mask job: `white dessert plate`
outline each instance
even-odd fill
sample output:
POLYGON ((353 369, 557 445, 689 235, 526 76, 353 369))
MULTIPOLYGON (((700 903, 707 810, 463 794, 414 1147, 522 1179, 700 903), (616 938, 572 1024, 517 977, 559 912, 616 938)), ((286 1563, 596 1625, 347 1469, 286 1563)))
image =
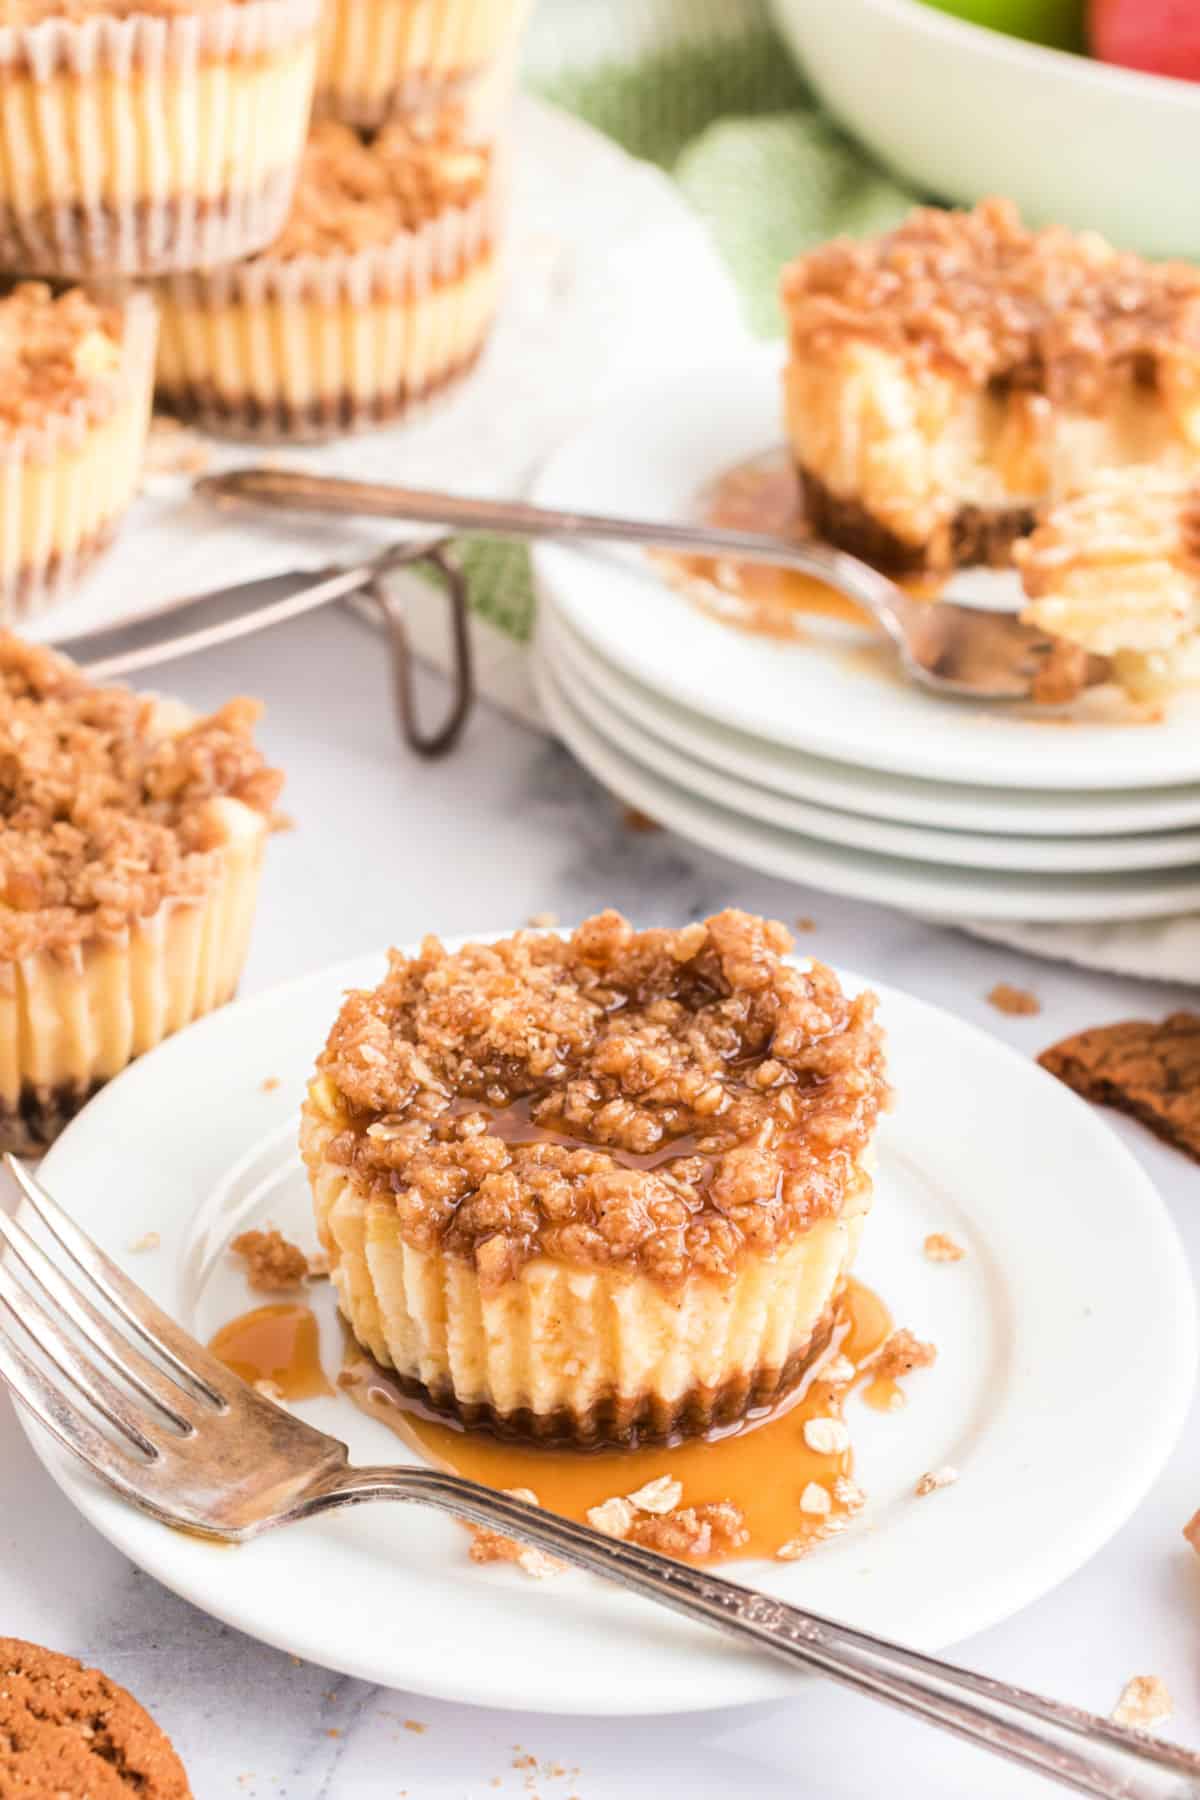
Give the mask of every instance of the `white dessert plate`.
MULTIPOLYGON (((901 774, 1001 787, 1130 789, 1200 780, 1200 693, 1177 698, 1165 718, 1152 724, 1124 722, 1112 689, 1089 694, 1070 711, 943 700, 907 681, 893 662, 862 652, 871 639, 849 627, 811 618, 806 642, 787 642, 747 632, 709 614, 667 582, 646 557, 540 543, 533 556, 540 591, 592 647, 636 679, 687 708, 775 744, 901 774)), ((780 347, 755 345, 690 366, 668 365, 627 385, 549 460, 533 494, 543 504, 648 518, 680 519, 694 516, 699 493, 724 471, 780 442, 780 347)), ((972 584, 961 575, 949 591, 969 599, 972 584)), ((996 601, 994 576, 985 587, 996 601)), ((1015 576, 1007 577, 1015 606, 1015 576)))
MULTIPOLYGON (((1182 1248, 1154 1186, 1103 1119, 1034 1065, 980 1031, 897 991, 879 988, 899 1103, 881 1131, 877 1200, 859 1269, 902 1322, 938 1344, 937 1366, 912 1381, 908 1409, 884 1416, 852 1402, 849 1415, 870 1507, 863 1522, 804 1562, 731 1564, 732 1573, 804 1605, 924 1646, 944 1646, 1007 1616, 1071 1574, 1117 1530, 1152 1484, 1182 1425, 1197 1362, 1194 1304, 1182 1248), (962 1263, 936 1266, 921 1254, 925 1235, 949 1231, 969 1249, 962 1263), (958 1485, 923 1501, 911 1491, 923 1471, 948 1462, 961 1469, 958 1485)), ((460 1526, 409 1506, 356 1507, 229 1551, 169 1530, 121 1502, 29 1424, 36 1453, 79 1511, 139 1567, 221 1620, 290 1652, 362 1678, 450 1699, 510 1708, 627 1714, 707 1708, 783 1696, 793 1685, 784 1670, 575 1573, 537 1584, 513 1569, 472 1565, 460 1526)), ((202 1334, 255 1302, 220 1248, 234 1230, 269 1219, 311 1241, 307 1194, 292 1136, 304 1083, 346 986, 375 983, 385 964, 377 953, 220 1010, 137 1062, 87 1107, 45 1158, 43 1178, 64 1204, 161 1304, 202 1334), (137 1253, 129 1248, 152 1229, 161 1246, 137 1253)), ((346 1440, 360 1462, 398 1458, 398 1440, 341 1395, 297 1408, 346 1440)), ((328 1309, 321 1323, 325 1366, 337 1369, 338 1335, 328 1309)))
POLYGON ((1087 838, 1022 837, 1017 835, 935 829, 864 816, 785 796, 698 760, 669 740, 660 722, 660 732, 645 729, 609 703, 589 679, 590 668, 563 650, 554 633, 543 628, 538 645, 562 693, 583 721, 638 762, 696 796, 756 820, 826 842, 944 866, 1024 872, 1083 873, 1200 866, 1200 829, 1087 838))
MULTIPOLYGON (((699 355, 711 335, 740 332, 734 289, 706 235, 669 178, 564 111, 522 96, 515 114, 510 255, 522 278, 512 283, 481 367, 451 400, 409 423, 312 447, 271 446, 270 458, 307 471, 478 492, 523 491, 537 462, 587 415, 595 399, 590 383, 627 378, 643 362, 677 354, 680 332, 687 332, 688 353, 699 355), (527 377, 531 365, 541 372, 535 391, 527 377)), ((219 511, 191 496, 191 475, 151 474, 111 550, 63 603, 21 621, 23 635, 67 647, 80 636, 157 617, 179 599, 296 568, 342 561, 406 534, 396 523, 321 519, 310 515, 219 511)), ((264 461, 264 450, 212 439, 212 470, 264 461)))
POLYGON ((657 759, 648 767, 594 728, 567 696, 541 654, 533 665, 539 698, 551 726, 589 771, 616 795, 697 844, 768 874, 949 922, 1011 920, 1032 923, 1104 921, 1172 916, 1200 906, 1200 865, 1174 870, 1068 874, 961 868, 841 845, 756 820, 664 777, 657 759))
POLYGON ((1032 836, 1083 837, 1200 826, 1200 786, 1171 786, 1124 791, 985 788, 905 776, 821 758, 756 738, 679 705, 629 676, 595 651, 550 603, 541 605, 538 626, 542 641, 550 644, 556 664, 578 676, 618 714, 704 763, 780 794, 861 815, 940 829, 1032 836))

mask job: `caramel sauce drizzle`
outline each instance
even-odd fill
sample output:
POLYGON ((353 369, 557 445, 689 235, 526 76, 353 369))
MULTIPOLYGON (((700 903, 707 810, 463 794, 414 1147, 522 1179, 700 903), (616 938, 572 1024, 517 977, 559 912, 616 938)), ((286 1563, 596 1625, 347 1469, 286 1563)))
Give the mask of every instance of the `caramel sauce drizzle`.
MULTIPOLYGON (((793 642, 805 641, 804 618, 816 616, 860 626, 879 636, 878 627, 868 612, 818 578, 798 571, 707 556, 653 550, 651 555, 702 610, 748 633, 793 642)), ((802 542, 810 533, 804 516, 797 477, 787 450, 777 449, 750 458, 721 473, 699 496, 698 520, 705 525, 783 535, 802 542)), ((899 583, 917 597, 936 599, 945 585, 941 577, 917 576, 899 583)))
MULTIPOLYGON (((750 1539, 728 1558, 772 1558, 783 1544, 806 1538, 814 1544, 847 1522, 852 1510, 832 1496, 836 1477, 853 1475, 853 1450, 821 1455, 810 1449, 804 1439, 805 1422, 815 1418, 842 1418, 844 1399, 854 1381, 836 1385, 820 1379, 820 1368, 779 1410, 712 1438, 687 1440, 674 1447, 578 1450, 505 1442, 483 1431, 468 1431, 429 1414, 351 1340, 339 1382, 362 1412, 388 1426, 421 1460, 497 1489, 532 1489, 542 1507, 583 1522, 589 1509, 610 1498, 630 1494, 657 1477, 668 1476, 682 1483, 684 1507, 731 1499, 743 1511, 750 1539), (811 1481, 831 1491, 830 1513, 818 1516, 800 1511, 800 1496, 811 1481)), ((892 1331, 892 1319, 883 1301, 862 1283, 850 1281, 842 1296, 830 1354, 846 1356, 861 1373, 892 1331)))
POLYGON ((321 1366, 318 1321, 311 1307, 298 1303, 275 1303, 257 1307, 231 1320, 216 1333, 208 1346, 213 1355, 248 1383, 264 1382, 274 1385, 284 1400, 299 1401, 333 1393, 333 1389, 321 1366))

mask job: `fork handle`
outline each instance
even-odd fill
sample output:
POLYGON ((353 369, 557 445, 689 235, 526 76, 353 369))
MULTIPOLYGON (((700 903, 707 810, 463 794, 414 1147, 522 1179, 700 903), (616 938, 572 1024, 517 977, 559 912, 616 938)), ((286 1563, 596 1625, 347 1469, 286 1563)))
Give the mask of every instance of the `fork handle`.
POLYGON ((391 1498, 429 1504, 466 1522, 511 1535, 565 1561, 806 1670, 817 1670, 858 1691, 889 1703, 1086 1794, 1109 1800, 1200 1800, 1200 1756, 1165 1741, 1119 1727, 1109 1720, 972 1672, 789 1605, 773 1597, 630 1543, 607 1537, 589 1527, 438 1469, 383 1467, 344 1470, 303 1510, 317 1511, 350 1503, 391 1498))

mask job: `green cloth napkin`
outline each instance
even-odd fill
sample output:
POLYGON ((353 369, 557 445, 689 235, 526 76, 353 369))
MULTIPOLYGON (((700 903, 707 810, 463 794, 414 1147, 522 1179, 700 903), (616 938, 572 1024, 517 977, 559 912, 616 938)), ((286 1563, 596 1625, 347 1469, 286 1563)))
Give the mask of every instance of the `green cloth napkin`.
MULTIPOLYGON (((707 227, 734 276, 751 330, 768 337, 782 329, 775 296, 780 268, 792 255, 839 233, 866 234, 890 227, 913 205, 914 196, 875 166, 817 107, 759 0, 542 0, 533 29, 525 86, 611 136, 626 150, 670 172, 707 227)), ((475 609, 507 635, 525 642, 532 632, 534 603, 528 556, 522 547, 483 538, 460 548, 475 609)))

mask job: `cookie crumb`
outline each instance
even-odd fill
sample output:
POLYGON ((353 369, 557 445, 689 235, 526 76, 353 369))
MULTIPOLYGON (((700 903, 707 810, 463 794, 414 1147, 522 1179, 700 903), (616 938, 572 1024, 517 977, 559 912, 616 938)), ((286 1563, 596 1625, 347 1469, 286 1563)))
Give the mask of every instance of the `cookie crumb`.
POLYGON ((159 1232, 151 1230, 146 1232, 140 1237, 129 1244, 128 1249, 130 1253, 139 1254, 159 1249, 161 1245, 161 1237, 159 1232))
POLYGON ((559 917, 555 912, 544 911, 530 915, 527 922, 529 927, 537 929, 553 929, 559 925, 559 917))
POLYGON ((808 916, 801 916, 794 918, 793 927, 797 932, 808 933, 816 930, 816 921, 812 918, 808 916))
MULTIPOLYGON (((469 1552, 471 1560, 478 1563, 512 1562, 533 1579, 542 1579, 561 1573, 566 1565, 537 1548, 488 1528, 465 1522, 472 1539, 469 1552)), ((539 1504, 536 1494, 523 1488, 501 1490, 510 1497, 535 1506, 539 1504)))
POLYGON ((1197 1511, 1183 1529, 1183 1535, 1194 1550, 1200 1555, 1200 1511, 1197 1511))
POLYGON ((1178 1012, 1159 1023, 1138 1020, 1082 1031, 1057 1043, 1038 1056, 1040 1065, 1084 1098, 1113 1107, 1136 1118, 1162 1139, 1200 1162, 1200 1014, 1178 1012))
POLYGON ((985 998, 997 1010, 1009 1016, 1030 1016, 1038 1014, 1042 1010, 1040 999, 1031 991, 1002 982, 996 984, 985 998))
POLYGON ((951 1465, 945 1465, 923 1474, 915 1485, 914 1492, 916 1496, 923 1497, 954 1484, 959 1480, 959 1471, 951 1465))
POLYGON ((270 1093, 276 1091, 281 1085, 281 1078, 277 1076, 269 1076, 264 1078, 260 1085, 261 1091, 265 1093, 270 1093))
POLYGON ((248 1284, 257 1291, 272 1292, 287 1290, 300 1286, 309 1273, 309 1262, 304 1252, 284 1238, 277 1229, 245 1231, 231 1241, 229 1250, 246 1260, 248 1284))
POLYGON ((426 1723, 413 1719, 405 1719, 403 1722, 403 1728, 411 1733, 422 1734, 426 1732, 429 1728, 426 1723))
POLYGON ((1173 1711, 1173 1702, 1169 1691, 1160 1677, 1152 1676, 1134 1676, 1126 1683, 1119 1700, 1109 1717, 1117 1724, 1135 1729, 1147 1729, 1169 1718, 1173 1711))
POLYGON ((926 1259, 938 1263, 954 1263, 963 1259, 966 1254, 965 1248, 949 1235, 944 1233, 932 1233, 925 1238, 923 1247, 926 1259))
POLYGON ((664 829, 659 822, 638 808, 627 804, 622 811, 622 822, 628 830, 637 833, 650 833, 659 832, 664 829))
POLYGON ((595 1529, 607 1536, 617 1539, 627 1538, 635 1517, 635 1509, 627 1498, 612 1497, 589 1509, 586 1514, 587 1522, 595 1529))

